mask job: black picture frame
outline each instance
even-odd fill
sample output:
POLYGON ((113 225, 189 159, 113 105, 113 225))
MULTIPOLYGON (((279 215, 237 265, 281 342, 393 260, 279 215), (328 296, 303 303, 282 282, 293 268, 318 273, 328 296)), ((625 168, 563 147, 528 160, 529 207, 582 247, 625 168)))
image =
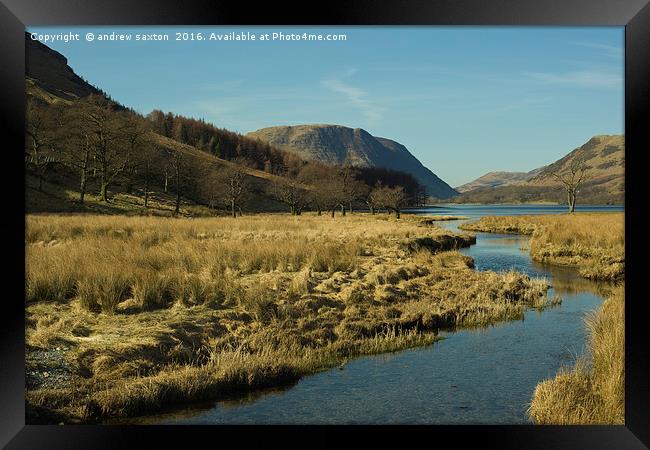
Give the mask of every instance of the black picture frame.
POLYGON ((195 0, 179 2, 146 0, 77 1, 2 0, 0 7, 2 100, 0 104, 6 130, 3 139, 3 166, 11 169, 2 172, 3 216, 0 226, 5 256, 5 294, 0 332, 0 443, 8 448, 68 448, 167 447, 192 446, 204 439, 212 445, 226 444, 226 437, 235 438, 238 446, 247 442, 263 446, 271 441, 261 441, 258 433, 285 443, 341 445, 339 431, 365 431, 364 444, 385 443, 389 434, 408 446, 417 437, 435 446, 449 439, 454 445, 472 438, 484 445, 506 448, 575 449, 582 448, 635 449, 650 446, 650 378, 648 349, 644 344, 646 319, 641 310, 646 299, 640 295, 641 259, 641 227, 633 225, 641 216, 643 174, 642 153, 648 149, 645 124, 650 111, 650 7, 647 0, 408 0, 394 1, 382 0, 330 1, 318 4, 302 2, 248 4, 244 2, 195 0), (24 228, 25 224, 24 193, 23 157, 25 96, 24 33, 26 26, 49 25, 138 25, 196 25, 410 25, 625 26, 625 49, 626 227, 626 382, 626 420, 624 426, 517 426, 319 427, 264 427, 158 426, 145 427, 25 425, 24 382, 24 228), (279 437, 289 431, 293 438, 279 437))

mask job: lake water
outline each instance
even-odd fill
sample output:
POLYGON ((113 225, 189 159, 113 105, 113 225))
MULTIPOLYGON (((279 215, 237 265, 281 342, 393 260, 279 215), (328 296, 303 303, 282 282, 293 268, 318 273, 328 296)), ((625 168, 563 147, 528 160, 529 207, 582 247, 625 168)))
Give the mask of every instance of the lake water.
MULTIPOLYGON (((536 277, 545 277, 553 287, 548 295, 560 295, 563 301, 560 306, 540 312, 532 310, 526 312, 523 320, 508 322, 484 329, 441 333, 446 338, 430 346, 351 360, 342 370, 336 369, 305 377, 291 387, 254 393, 245 397, 199 405, 165 414, 136 419, 129 423, 196 424, 527 424, 526 410, 537 382, 555 375, 561 366, 572 365, 585 349, 584 315, 596 309, 602 301, 603 286, 580 278, 574 269, 546 266, 533 262, 528 255, 528 238, 523 236, 477 233, 477 244, 461 251, 475 259, 476 270, 517 270, 536 277)), ((409 211, 427 215, 463 215, 473 220, 483 215, 546 214, 566 212, 564 207, 553 205, 480 205, 442 205, 437 207, 409 211)), ((578 206, 577 211, 624 211, 620 206, 578 206)), ((438 223, 446 228, 457 230, 458 221, 438 223)))

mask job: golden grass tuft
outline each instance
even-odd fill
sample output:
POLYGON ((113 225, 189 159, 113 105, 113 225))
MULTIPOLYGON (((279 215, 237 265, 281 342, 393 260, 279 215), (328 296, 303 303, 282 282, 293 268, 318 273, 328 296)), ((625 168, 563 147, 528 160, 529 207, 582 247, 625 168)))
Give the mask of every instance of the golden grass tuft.
POLYGON ((540 424, 624 424, 624 385, 625 363, 624 338, 624 292, 622 287, 618 287, 596 312, 591 314, 585 321, 589 334, 589 354, 577 361, 575 367, 562 369, 555 378, 544 381, 536 387, 528 413, 533 421, 540 424))

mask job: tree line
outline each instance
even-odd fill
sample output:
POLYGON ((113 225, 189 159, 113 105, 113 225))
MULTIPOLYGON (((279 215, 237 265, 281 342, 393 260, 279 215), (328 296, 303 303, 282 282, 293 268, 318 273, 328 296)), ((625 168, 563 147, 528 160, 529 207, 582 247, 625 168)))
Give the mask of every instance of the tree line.
POLYGON ((94 191, 101 202, 109 202, 111 189, 119 186, 132 195, 137 189, 146 209, 156 189, 174 197, 176 215, 184 198, 214 209, 227 209, 234 218, 247 209, 255 209, 253 203, 272 199, 284 205, 291 214, 299 215, 306 209, 334 216, 337 210, 344 215, 360 207, 367 208, 373 213, 380 209, 399 215, 404 206, 421 204, 424 200, 424 190, 411 175, 385 169, 332 166, 313 161, 305 161, 290 153, 230 131, 217 128, 203 121, 156 111, 143 117, 101 95, 90 95, 67 104, 63 102, 50 104, 29 96, 27 108, 25 161, 27 170, 37 179, 37 190, 44 191, 44 182, 50 172, 63 172, 74 179, 79 195, 78 202, 83 203, 88 192, 94 191), (225 160, 221 161, 161 140, 157 135, 165 136, 225 160), (253 176, 255 169, 272 175, 267 177, 253 176))

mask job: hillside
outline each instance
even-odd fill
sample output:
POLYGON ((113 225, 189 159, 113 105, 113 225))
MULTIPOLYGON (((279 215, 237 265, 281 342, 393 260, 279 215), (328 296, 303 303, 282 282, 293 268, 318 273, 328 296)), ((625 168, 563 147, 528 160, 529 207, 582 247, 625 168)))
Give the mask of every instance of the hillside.
POLYGON ((100 94, 100 91, 77 75, 68 64, 67 59, 58 52, 37 41, 32 40, 26 32, 26 45, 25 50, 26 66, 26 77, 28 88, 35 86, 43 89, 40 95, 53 101, 58 99, 71 100, 93 94, 100 94))
POLYGON ((456 191, 427 168, 402 145, 392 140, 373 136, 363 129, 334 125, 317 124, 313 125, 281 126, 265 128, 247 134, 248 137, 255 138, 294 153, 306 160, 314 160, 333 165, 341 165, 347 162, 356 167, 376 167, 397 170, 410 174, 426 187, 428 195, 442 199, 446 199, 456 195, 456 191))
MULTIPOLYGON (((26 62, 25 87, 28 100, 35 100, 44 110, 55 116, 57 107, 69 111, 74 110, 82 99, 92 95, 108 98, 115 105, 116 111, 125 111, 124 107, 112 101, 104 92, 77 75, 69 65, 66 57, 37 41, 30 39, 29 34, 25 33, 26 62)), ((49 165, 43 191, 36 190, 37 180, 32 170, 27 173, 27 183, 26 208, 28 212, 53 212, 60 211, 73 212, 128 213, 142 208, 142 199, 133 194, 142 192, 139 181, 129 183, 122 177, 117 177, 112 188, 113 196, 111 204, 102 204, 90 191, 82 205, 78 200, 78 180, 76 175, 61 164, 49 165), (132 194, 127 187, 130 183, 134 185, 132 194)), ((264 193, 272 183, 282 182, 284 178, 250 167, 242 166, 148 130, 142 139, 152 144, 139 150, 139 157, 149 154, 154 164, 161 164, 170 153, 181 153, 187 167, 208 177, 225 168, 239 167, 251 180, 252 189, 256 192, 264 193)), ((151 192, 150 214, 164 214, 173 210, 174 194, 163 192, 160 175, 153 177, 152 182, 157 186, 151 186, 157 192, 151 192)), ((205 194, 188 191, 184 196, 185 212, 198 212, 200 203, 205 203, 205 194)), ((250 199, 250 204, 257 210, 280 210, 284 207, 278 202, 268 197, 250 199)), ((91 191, 97 188, 95 180, 88 180, 88 187, 91 191)), ((68 144, 58 144, 62 148, 68 144)), ((69 134, 68 129, 62 136, 69 134)))
POLYGON ((583 160, 587 168, 588 178, 581 187, 578 196, 578 203, 624 203, 624 135, 599 135, 593 137, 583 145, 573 150, 562 158, 548 165, 525 173, 509 172, 496 172, 487 174, 471 182, 457 188, 462 194, 453 200, 460 202, 475 203, 544 202, 565 202, 565 195, 562 186, 550 173, 566 175, 572 162, 577 159, 583 160))
MULTIPOLYGON (((591 138, 588 142, 572 151, 564 157, 548 165, 545 170, 561 174, 566 174, 572 161, 578 158, 585 162, 589 170, 590 181, 609 192, 614 193, 621 189, 624 176, 624 137, 620 135, 599 135, 591 138)), ((551 178, 541 173, 530 179, 528 184, 542 186, 558 184, 551 178)))
POLYGON ((531 172, 513 172, 497 171, 495 172, 489 172, 476 179, 455 188, 455 190, 461 193, 483 188, 493 188, 501 186, 505 186, 515 184, 524 181, 526 181, 534 176, 529 173, 531 172))
MULTIPOLYGON (((363 207, 371 187, 381 180, 386 189, 403 189, 404 196, 395 200, 404 206, 422 203, 422 188, 412 175, 393 169, 389 170, 363 165, 349 179, 341 167, 303 159, 293 153, 257 139, 218 127, 203 120, 155 110, 145 116, 111 99, 109 95, 75 74, 63 55, 30 38, 26 32, 25 37, 26 52, 27 138, 25 151, 27 175, 26 208, 28 212, 79 212, 167 214, 214 214, 228 207, 232 214, 245 208, 249 211, 300 211, 304 208, 329 209, 363 207)), ((385 150, 375 139, 368 135, 370 144, 385 150)))

